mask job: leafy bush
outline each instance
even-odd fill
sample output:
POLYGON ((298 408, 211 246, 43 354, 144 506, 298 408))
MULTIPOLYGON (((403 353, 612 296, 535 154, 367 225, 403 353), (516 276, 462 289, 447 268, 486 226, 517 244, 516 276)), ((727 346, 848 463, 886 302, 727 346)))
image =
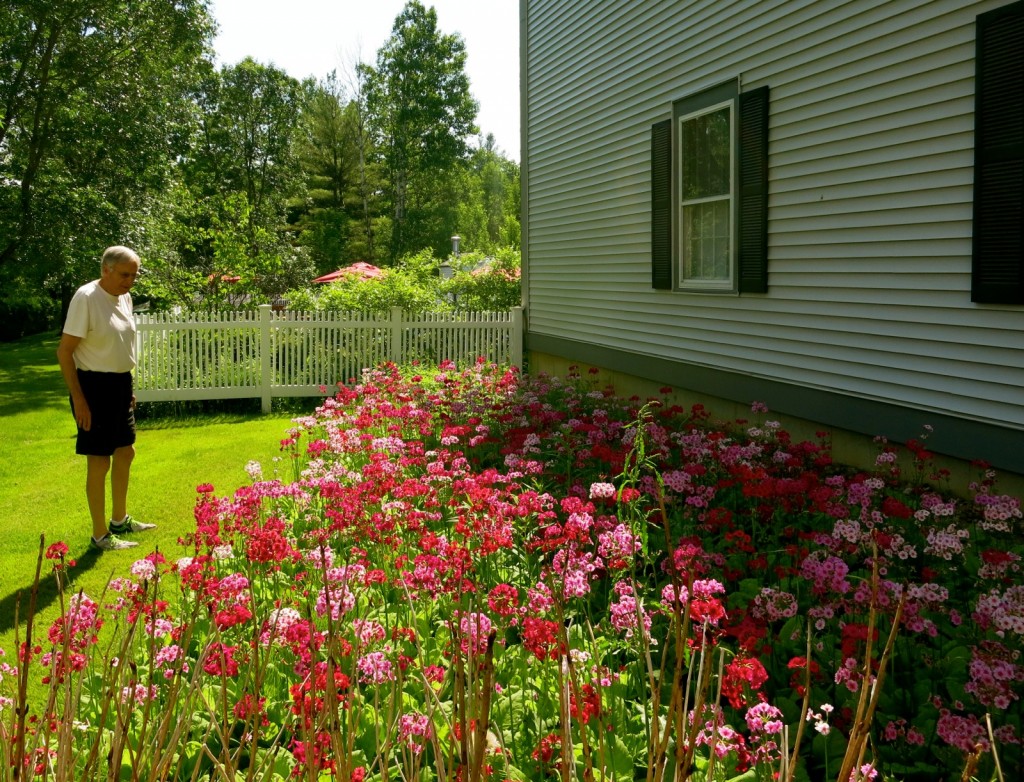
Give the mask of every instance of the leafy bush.
POLYGON ((439 274, 439 263, 430 248, 403 258, 397 267, 383 269, 381 277, 365 277, 358 274, 346 275, 334 282, 292 290, 286 294, 289 308, 295 310, 324 310, 357 311, 384 314, 393 306, 411 313, 452 310, 485 312, 506 311, 521 304, 520 266, 520 251, 510 248, 499 249, 493 257, 474 252, 449 259, 453 273, 450 279, 443 279, 439 274))
MULTIPOLYGON (((386 313, 393 307, 398 307, 409 313, 420 313, 436 309, 438 301, 436 291, 423 284, 416 273, 399 268, 385 270, 380 278, 366 278, 353 275, 325 285, 323 291, 314 300, 316 310, 356 311, 380 314, 386 313)), ((297 309, 289 296, 289 306, 297 309)))
POLYGON ((60 305, 44 292, 30 289, 23 285, 17 285, 14 290, 8 290, 0 301, 0 341, 14 341, 26 336, 37 334, 58 326, 57 320, 60 314, 60 305))
POLYGON ((467 254, 459 258, 451 279, 444 281, 441 287, 444 294, 456 309, 464 311, 505 311, 521 304, 520 251, 507 247, 498 249, 492 257, 485 257, 478 253, 467 254))

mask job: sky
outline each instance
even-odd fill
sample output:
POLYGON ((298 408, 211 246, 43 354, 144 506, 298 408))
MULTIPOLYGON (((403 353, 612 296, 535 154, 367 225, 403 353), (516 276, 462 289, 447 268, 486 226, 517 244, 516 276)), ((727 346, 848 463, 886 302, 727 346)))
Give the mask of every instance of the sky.
MULTIPOLYGON (((211 9, 219 28, 214 44, 219 64, 234 64, 248 56, 261 63, 274 65, 295 78, 322 78, 335 69, 342 83, 353 62, 361 60, 375 65, 377 51, 390 35, 395 19, 405 7, 405 0, 212 0, 211 9)), ((509 158, 519 161, 519 0, 423 0, 424 6, 435 8, 441 34, 459 33, 465 42, 467 55, 466 69, 472 95, 480 105, 476 123, 483 135, 493 134, 501 151, 509 158)))

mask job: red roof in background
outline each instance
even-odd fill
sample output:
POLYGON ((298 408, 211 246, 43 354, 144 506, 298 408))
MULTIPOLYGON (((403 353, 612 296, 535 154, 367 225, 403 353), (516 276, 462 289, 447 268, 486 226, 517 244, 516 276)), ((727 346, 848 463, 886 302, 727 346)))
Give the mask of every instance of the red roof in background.
POLYGON ((359 261, 347 266, 319 277, 313 280, 314 283, 329 283, 337 280, 347 275, 356 275, 368 279, 382 277, 383 271, 374 265, 359 261))

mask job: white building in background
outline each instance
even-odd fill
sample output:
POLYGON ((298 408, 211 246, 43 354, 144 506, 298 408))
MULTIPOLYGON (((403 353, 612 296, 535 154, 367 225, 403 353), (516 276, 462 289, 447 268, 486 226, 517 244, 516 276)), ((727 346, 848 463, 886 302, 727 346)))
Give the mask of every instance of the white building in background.
POLYGON ((778 413, 828 428, 904 441, 934 426, 929 449, 963 459, 985 458, 1006 471, 1024 475, 1024 2, 982 1, 648 0, 636 1, 521 0, 523 280, 529 366, 557 372, 574 363, 600 367, 610 378, 670 386, 730 417, 758 399, 778 413))

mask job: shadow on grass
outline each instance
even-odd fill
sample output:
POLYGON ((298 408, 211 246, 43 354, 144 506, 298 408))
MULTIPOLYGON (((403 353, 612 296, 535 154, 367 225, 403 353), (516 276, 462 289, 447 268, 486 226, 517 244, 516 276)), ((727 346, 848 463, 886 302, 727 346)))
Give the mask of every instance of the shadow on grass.
POLYGON ((23 338, 19 342, 5 344, 0 352, 0 416, 13 416, 42 408, 67 408, 69 403, 56 360, 56 348, 59 340, 53 335, 46 334, 23 338))
MULTIPOLYGON (((18 612, 17 624, 23 629, 27 626, 32 596, 33 584, 30 582, 0 598, 0 635, 13 630, 15 623, 15 608, 18 612)), ((44 561, 39 578, 38 591, 36 595, 35 612, 37 616, 57 602, 60 595, 59 585, 52 572, 46 572, 48 563, 44 561)), ((76 559, 72 574, 77 575, 96 566, 101 556, 102 552, 90 548, 76 559)), ((75 586, 66 584, 64 588, 64 604, 76 590, 75 586)))
MULTIPOLYGON (((243 423, 263 417, 260 399, 228 399, 224 400, 201 400, 174 402, 140 402, 136 410, 136 420, 139 430, 177 429, 202 427, 217 424, 243 423)), ((301 398, 297 399, 275 399, 271 415, 305 416, 311 414, 317 406, 324 404, 321 398, 301 398)))

